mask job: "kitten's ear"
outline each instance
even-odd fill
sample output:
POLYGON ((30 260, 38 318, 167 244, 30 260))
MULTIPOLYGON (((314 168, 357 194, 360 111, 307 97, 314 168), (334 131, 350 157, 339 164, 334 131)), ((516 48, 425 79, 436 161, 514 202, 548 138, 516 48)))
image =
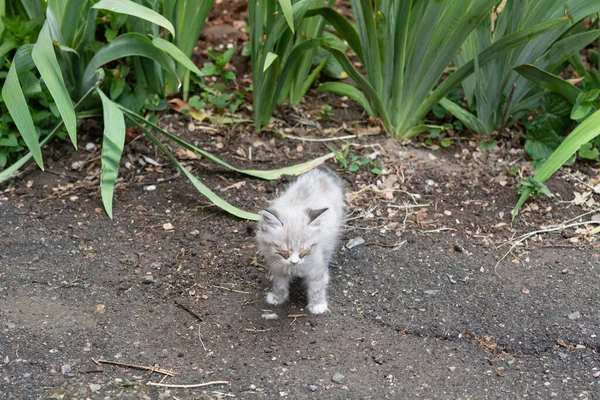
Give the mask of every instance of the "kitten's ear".
POLYGON ((283 225, 277 214, 274 210, 268 210, 267 209, 259 211, 259 215, 261 215, 261 221, 264 226, 272 228, 278 228, 283 227, 283 225))
POLYGON ((306 212, 309 218, 309 224, 307 225, 310 225, 318 219, 322 214, 328 210, 327 206, 326 208, 318 209, 306 209, 306 212))

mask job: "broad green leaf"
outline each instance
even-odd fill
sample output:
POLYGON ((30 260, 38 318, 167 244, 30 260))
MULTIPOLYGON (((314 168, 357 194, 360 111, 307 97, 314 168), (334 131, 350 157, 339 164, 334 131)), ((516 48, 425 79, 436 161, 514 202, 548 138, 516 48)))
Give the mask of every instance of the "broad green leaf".
POLYGON ((575 120, 579 120, 586 117, 595 107, 594 106, 591 102, 584 102, 582 103, 578 103, 574 105, 571 114, 571 119, 575 120))
MULTIPOLYGON (((17 67, 14 61, 9 69, 5 82, 2 88, 2 97, 9 112, 15 124, 36 162, 43 171, 44 168, 40 145, 36 129, 29 111, 16 71, 17 67)), ((3 171, 1 177, 5 174, 6 170, 3 171)))
MULTIPOLYGON (((20 168, 24 165, 33 157, 35 158, 35 154, 31 151, 23 156, 9 167, 0 172, 0 183, 14 176, 20 168)), ((88 90, 81 98, 75 106, 76 109, 87 100, 91 93, 93 93, 101 82, 104 76, 103 70, 98 70, 99 76, 96 85, 88 90)), ((41 148, 46 145, 49 141, 55 137, 60 128, 64 125, 64 121, 60 121, 54 128, 38 145, 41 148)), ((8 93, 13 101, 18 96, 13 96, 14 92, 10 91, 8 93)), ((2 90, 3 98, 4 96, 4 91, 6 86, 6 82, 2 90)), ((14 80, 19 78, 10 78, 14 80)), ((13 60, 13 65, 16 63, 13 60)), ((95 113, 91 113, 95 116, 95 113)), ((9 74, 10 76, 10 69, 9 74)))
MULTIPOLYGON (((600 111, 597 111, 586 119, 574 130, 569 135, 553 153, 537 172, 535 177, 531 178, 535 180, 537 183, 542 184, 580 149, 582 145, 589 142, 600 134, 600 111)), ((515 218, 520 208, 532 192, 532 188, 528 187, 522 193, 512 213, 512 218, 515 218)))
POLYGON ((175 45, 168 41, 158 37, 154 37, 151 42, 158 48, 166 53, 170 56, 176 61, 189 70, 195 73, 198 77, 203 77, 204 75, 192 61, 175 45))
POLYGON ((62 118, 63 118, 66 129, 75 148, 77 148, 77 136, 76 117, 74 107, 64 81, 62 74, 62 70, 57 60, 47 21, 42 28, 37 41, 33 48, 31 55, 34 62, 54 100, 62 118))
POLYGON ((112 220, 113 214, 113 196, 115 183, 118 175, 118 171, 125 140, 125 122, 123 113, 117 105, 113 102, 100 90, 98 90, 103 106, 103 111, 104 127, 102 149, 101 159, 102 163, 101 178, 101 193, 103 204, 108 215, 112 220))
POLYGON ((101 0, 92 7, 96 9, 102 9, 118 13, 125 14, 140 18, 155 24, 161 26, 169 31, 174 38, 175 36, 175 29, 169 20, 151 9, 129 0, 101 0))
POLYGON ((96 70, 105 64, 118 59, 130 56, 138 56, 148 58, 157 62, 163 68, 176 76, 175 65, 172 59, 161 50, 154 46, 151 40, 144 36, 138 33, 127 33, 119 36, 114 40, 100 49, 89 62, 83 75, 85 89, 92 87, 97 81, 95 74, 96 70))
POLYGON ((292 7, 291 0, 279 0, 280 5, 285 18, 291 31, 294 32, 294 19, 292 7))
POLYGON ((335 93, 341 96, 346 96, 351 99, 359 103, 365 110, 369 115, 373 117, 375 115, 367 99, 363 93, 355 87, 341 82, 327 82, 319 86, 318 91, 321 92, 328 92, 335 93))
POLYGON ((278 55, 272 52, 268 52, 266 56, 265 62, 264 64, 263 71, 266 71, 271 65, 278 57, 278 55))
POLYGON ((158 140, 144 124, 140 123, 134 118, 130 118, 142 131, 163 153, 193 184, 196 188, 201 193, 206 197, 214 204, 227 212, 240 218, 256 221, 260 220, 260 216, 257 214, 245 211, 234 206, 223 199, 216 194, 206 186, 183 166, 179 162, 170 152, 166 146, 158 140))
POLYGON ((10 40, 5 40, 0 46, 0 59, 3 59, 6 54, 17 46, 17 45, 14 41, 10 40))
POLYGON ((533 65, 525 64, 514 68, 516 72, 517 72, 524 77, 542 88, 561 95, 572 104, 576 104, 577 98, 582 91, 570 83, 557 76, 543 70, 533 65))
POLYGON ((579 157, 586 159, 595 160, 597 159, 600 153, 598 149, 599 148, 594 147, 592 143, 589 142, 587 143, 582 144, 578 152, 579 157))

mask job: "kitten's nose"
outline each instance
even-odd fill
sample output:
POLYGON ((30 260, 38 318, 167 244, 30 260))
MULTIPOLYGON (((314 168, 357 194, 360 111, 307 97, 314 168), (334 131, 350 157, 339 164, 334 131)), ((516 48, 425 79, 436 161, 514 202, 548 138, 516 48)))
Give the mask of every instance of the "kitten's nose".
POLYGON ((289 259, 289 262, 294 265, 298 264, 299 260, 299 257, 296 255, 294 254, 293 253, 289 259))

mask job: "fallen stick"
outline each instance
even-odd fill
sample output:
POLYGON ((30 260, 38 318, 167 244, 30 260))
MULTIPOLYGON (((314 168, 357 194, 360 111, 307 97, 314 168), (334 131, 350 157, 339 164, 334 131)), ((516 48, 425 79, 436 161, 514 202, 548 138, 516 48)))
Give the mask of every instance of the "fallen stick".
POLYGON ((158 373, 169 376, 175 376, 176 374, 175 372, 160 368, 156 367, 152 367, 139 365, 129 364, 115 361, 103 360, 96 360, 92 358, 93 361, 97 364, 102 364, 102 363, 114 365, 131 368, 136 369, 145 370, 158 373))
POLYGON ((228 291, 243 294, 249 294, 249 292, 242 291, 228 288, 226 287, 216 285, 212 285, 212 287, 228 291))
POLYGON ((196 384, 191 384, 187 385, 181 384, 165 384, 153 382, 147 382, 146 384, 150 386, 155 386, 171 388, 196 388, 214 385, 228 385, 231 383, 228 381, 213 381, 204 383, 196 384))
POLYGON ((190 309, 186 306, 182 304, 177 301, 174 301, 175 306, 176 305, 194 317, 199 321, 202 322, 203 320, 202 316, 199 315, 190 309))

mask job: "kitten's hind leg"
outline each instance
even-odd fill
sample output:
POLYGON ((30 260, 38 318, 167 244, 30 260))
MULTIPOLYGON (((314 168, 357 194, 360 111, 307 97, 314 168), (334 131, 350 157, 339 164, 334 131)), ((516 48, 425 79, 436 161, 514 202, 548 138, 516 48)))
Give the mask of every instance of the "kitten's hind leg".
POLYGON ((307 310, 313 314, 321 314, 327 311, 328 307, 327 302, 327 296, 326 292, 329 279, 329 275, 326 270, 323 274, 316 277, 311 277, 307 279, 308 299, 308 303, 307 310))
POLYGON ((279 305, 283 303, 288 299, 289 295, 289 285, 291 280, 291 276, 272 275, 270 278, 273 284, 272 290, 266 294, 265 299, 266 302, 272 305, 279 305))

